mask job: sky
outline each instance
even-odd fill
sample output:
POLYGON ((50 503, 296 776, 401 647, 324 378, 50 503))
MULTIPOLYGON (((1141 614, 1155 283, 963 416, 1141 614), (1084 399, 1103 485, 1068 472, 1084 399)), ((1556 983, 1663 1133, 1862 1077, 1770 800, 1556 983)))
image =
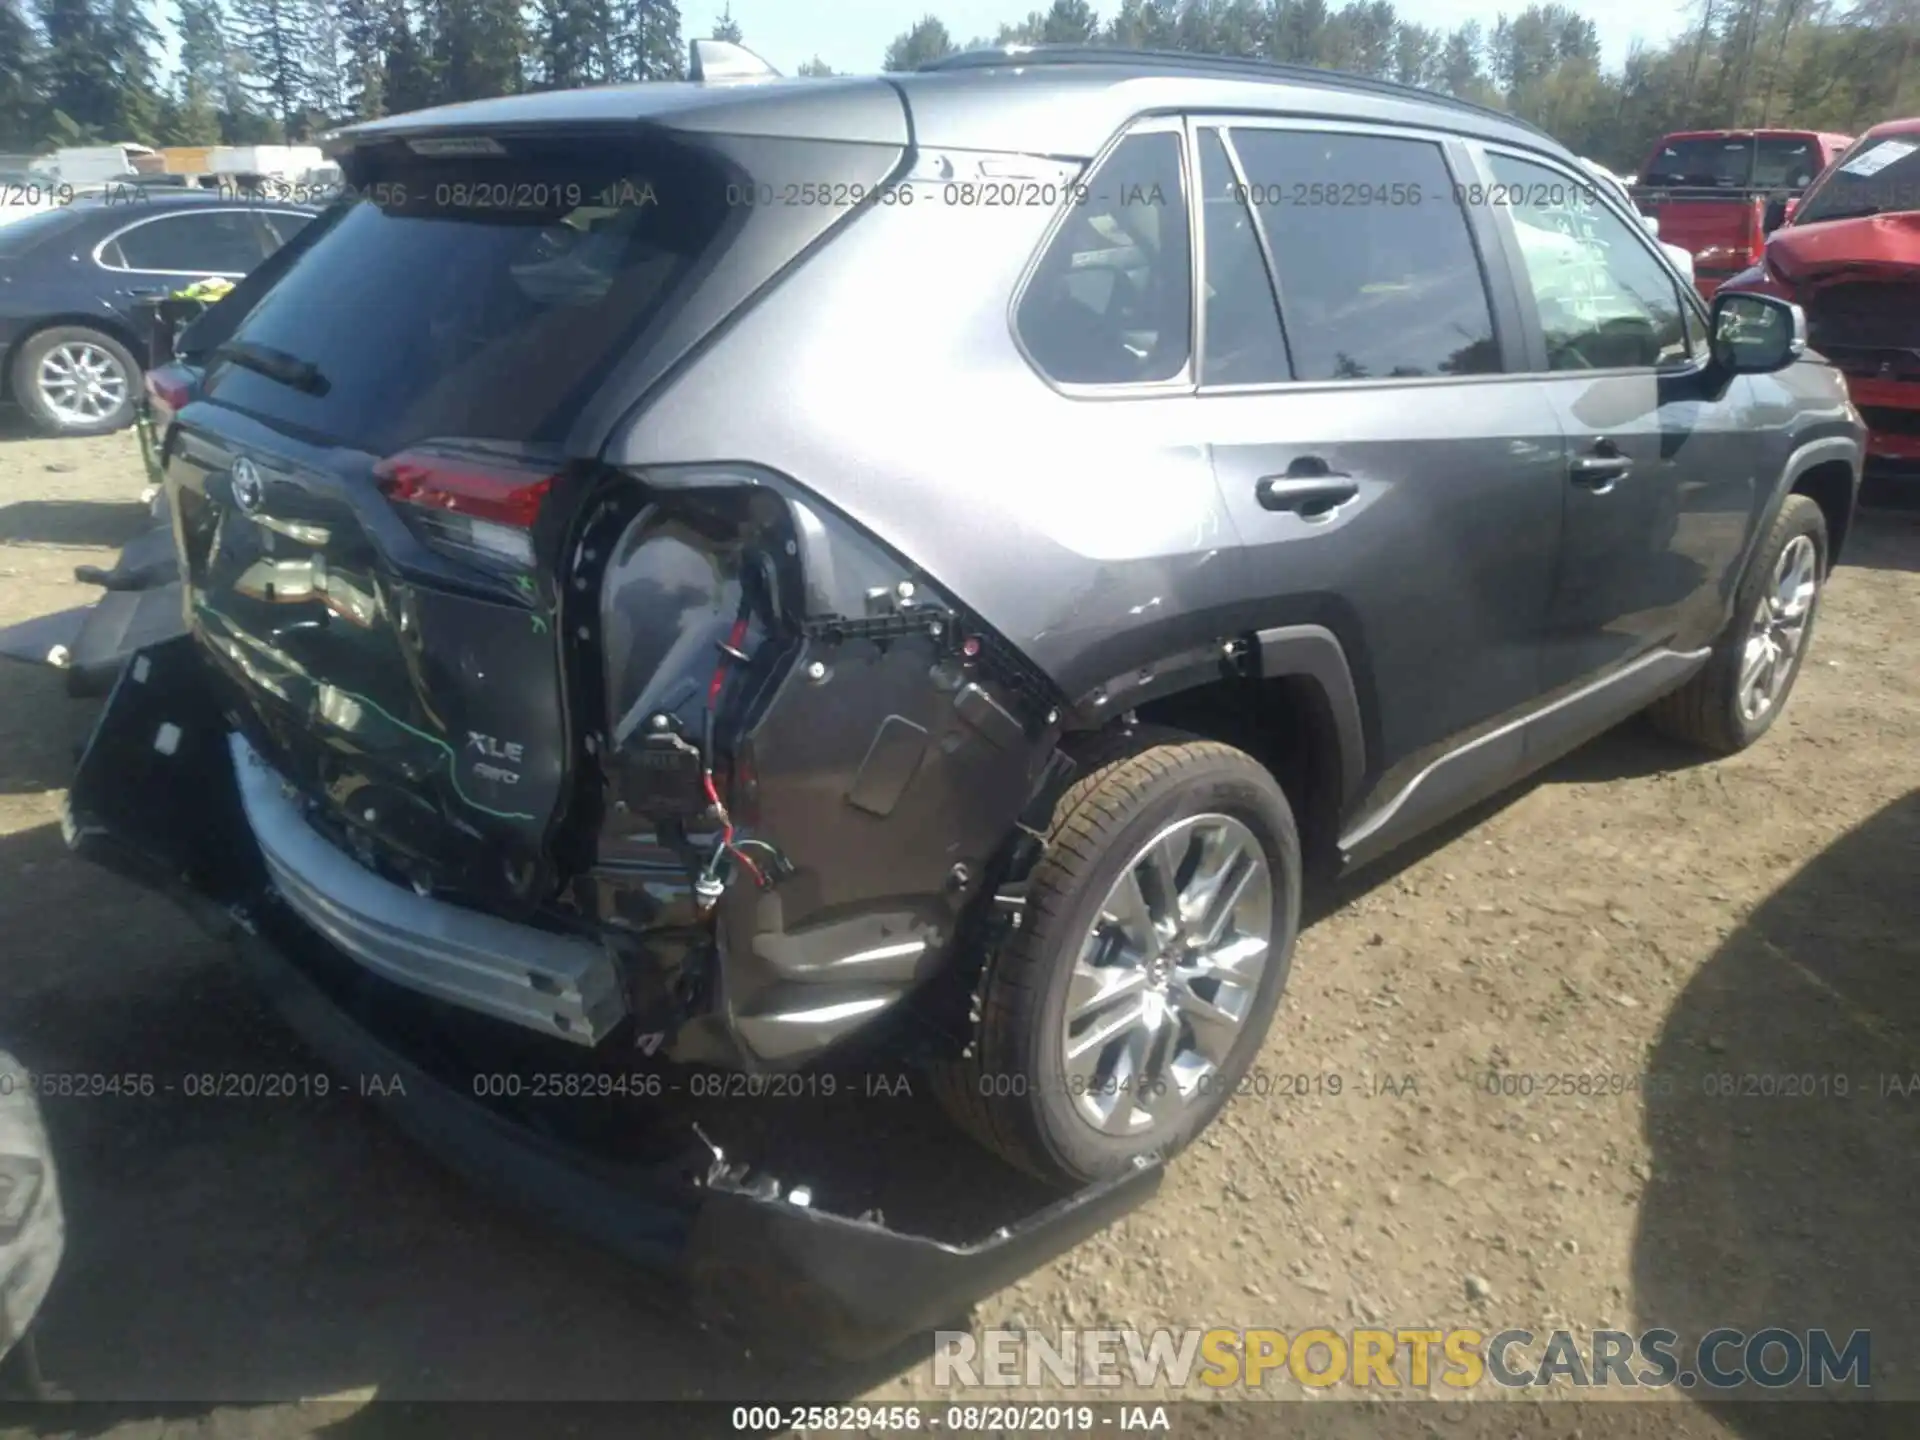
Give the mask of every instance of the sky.
MULTIPOLYGON (((870 72, 879 69, 888 43, 929 12, 939 15, 957 44, 993 35, 1002 23, 1016 22, 1031 10, 1046 8, 1047 0, 732 0, 731 12, 746 45, 787 76, 816 55, 838 72, 870 72)), ((1617 69, 1636 40, 1657 47, 1690 26, 1688 0, 1569 0, 1573 7, 1596 20, 1605 67, 1617 69)), ((1525 0, 1396 0, 1399 16, 1446 31, 1470 19, 1490 28, 1502 9, 1514 14, 1525 8, 1525 0)), ((706 37, 727 6, 727 0, 681 0, 682 33, 685 40, 706 37)), ((162 33, 167 71, 177 66, 178 50, 170 2, 149 0, 149 9, 162 33)), ((1118 4, 1095 1, 1094 8, 1104 21, 1118 4)))
MULTIPOLYGON (((887 44, 928 12, 938 15, 959 45, 977 37, 991 37, 1002 23, 1016 22, 1030 10, 1046 8, 1046 0, 731 0, 732 16, 743 32, 743 43, 787 75, 816 54, 837 72, 878 70, 887 44)), ((1651 46, 1663 43, 1688 27, 1690 7, 1681 0, 1605 0, 1605 4, 1571 0, 1572 7, 1590 16, 1597 24, 1607 68, 1619 67, 1636 38, 1651 46)), ((1518 14, 1528 0, 1396 0, 1400 17, 1447 31, 1467 20, 1478 20, 1489 29, 1501 9, 1518 14)), ((709 35, 727 0, 681 0, 682 33, 688 40, 709 35)), ((1095 0, 1095 10, 1106 20, 1118 5, 1095 0)))

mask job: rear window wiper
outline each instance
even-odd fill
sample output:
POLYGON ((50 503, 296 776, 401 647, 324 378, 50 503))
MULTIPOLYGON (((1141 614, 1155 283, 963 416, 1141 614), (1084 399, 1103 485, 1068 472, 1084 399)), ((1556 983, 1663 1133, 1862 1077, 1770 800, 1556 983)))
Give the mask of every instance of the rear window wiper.
POLYGON ((216 346, 208 361, 226 360, 298 390, 315 395, 324 395, 330 388, 330 383, 314 363, 273 348, 243 341, 229 341, 216 346))

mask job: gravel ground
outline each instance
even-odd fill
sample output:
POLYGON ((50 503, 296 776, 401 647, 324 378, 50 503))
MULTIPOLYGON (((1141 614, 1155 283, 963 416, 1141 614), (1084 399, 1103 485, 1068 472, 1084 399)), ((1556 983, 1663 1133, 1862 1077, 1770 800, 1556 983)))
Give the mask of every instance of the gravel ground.
MULTIPOLYGON (((1140 1212, 981 1306, 979 1325, 1523 1327, 1871 1329, 1876 1394, 1920 1399, 1910 1198, 1920 1186, 1920 946, 1913 936, 1920 815, 1920 519, 1883 511, 1863 517, 1787 717, 1753 752, 1705 766, 1631 725, 1310 907, 1315 913, 1255 1080, 1140 1212), (1554 1076, 1585 1074, 1620 1094, 1551 1093, 1554 1076), (1532 1095, 1490 1093, 1490 1073, 1503 1074, 1532 1095)), ((158 1401, 192 1402, 210 1431, 250 1436, 304 1433, 347 1412, 298 1402, 324 1396, 529 1399, 817 1395, 937 1399, 924 1349, 856 1371, 787 1371, 701 1333, 644 1276, 493 1203, 437 1169, 356 1099, 221 1102, 162 1097, 48 1102, 70 1215, 67 1259, 39 1325, 45 1369, 79 1397, 127 1402, 88 1430, 159 1434, 158 1401)), ((313 1068, 215 946, 162 902, 64 855, 57 809, 83 712, 51 672, 8 665, 0 677, 0 1042, 40 1071, 252 1072, 313 1068)), ((131 439, 43 442, 0 434, 0 623, 83 602, 72 566, 105 559, 139 527, 140 467, 131 439)), ((925 1193, 1019 1198, 1018 1183, 980 1174, 963 1141, 940 1132, 911 1155, 925 1193)), ((1657 1434, 1804 1434, 1772 1413, 1665 1409, 1657 1434)), ((919 1096, 888 1101, 887 1131, 934 1127, 919 1096)))

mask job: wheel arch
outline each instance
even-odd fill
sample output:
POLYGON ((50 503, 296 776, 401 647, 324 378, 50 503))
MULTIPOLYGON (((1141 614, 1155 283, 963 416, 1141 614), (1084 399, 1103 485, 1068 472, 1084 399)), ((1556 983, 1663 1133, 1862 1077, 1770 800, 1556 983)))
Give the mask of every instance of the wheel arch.
POLYGON ((1101 694, 1125 697, 1123 712, 1102 724, 1088 724, 1065 741, 1069 754, 1103 742, 1099 738, 1139 723, 1163 726, 1240 748, 1261 762, 1280 784, 1294 810, 1308 851, 1320 854, 1335 842, 1341 820, 1359 800, 1367 771, 1369 749, 1360 692, 1345 648, 1335 632, 1319 624, 1297 624, 1268 629, 1177 656, 1102 688, 1101 694))
POLYGON ((1805 494, 1821 507, 1828 531, 1828 568, 1837 563, 1849 531, 1864 462, 1860 445, 1849 437, 1831 435, 1801 443, 1791 452, 1752 531, 1737 575, 1744 577, 1789 495, 1805 494))
POLYGON ((1818 505, 1824 517, 1827 533, 1827 563, 1829 570, 1838 563, 1851 527, 1861 470, 1840 458, 1816 459, 1794 474, 1786 493, 1806 495, 1818 505))

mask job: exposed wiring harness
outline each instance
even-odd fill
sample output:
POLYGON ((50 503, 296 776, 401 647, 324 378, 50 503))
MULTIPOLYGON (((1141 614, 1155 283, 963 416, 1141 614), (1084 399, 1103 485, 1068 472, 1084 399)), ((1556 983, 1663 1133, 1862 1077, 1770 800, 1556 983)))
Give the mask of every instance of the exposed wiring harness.
POLYGON ((725 684, 729 662, 734 661, 746 662, 749 658, 741 648, 749 627, 748 600, 743 596, 741 612, 734 622, 727 640, 719 644, 721 655, 709 684, 704 718, 701 757, 703 791, 722 828, 721 836, 700 879, 708 887, 725 887, 718 871, 723 859, 731 858, 763 889, 769 884, 766 874, 745 852, 746 845, 753 844, 768 851, 776 864, 784 863, 778 851, 764 842, 736 840, 736 830, 727 807, 720 795, 713 769, 715 756, 713 732, 718 701, 725 684))

